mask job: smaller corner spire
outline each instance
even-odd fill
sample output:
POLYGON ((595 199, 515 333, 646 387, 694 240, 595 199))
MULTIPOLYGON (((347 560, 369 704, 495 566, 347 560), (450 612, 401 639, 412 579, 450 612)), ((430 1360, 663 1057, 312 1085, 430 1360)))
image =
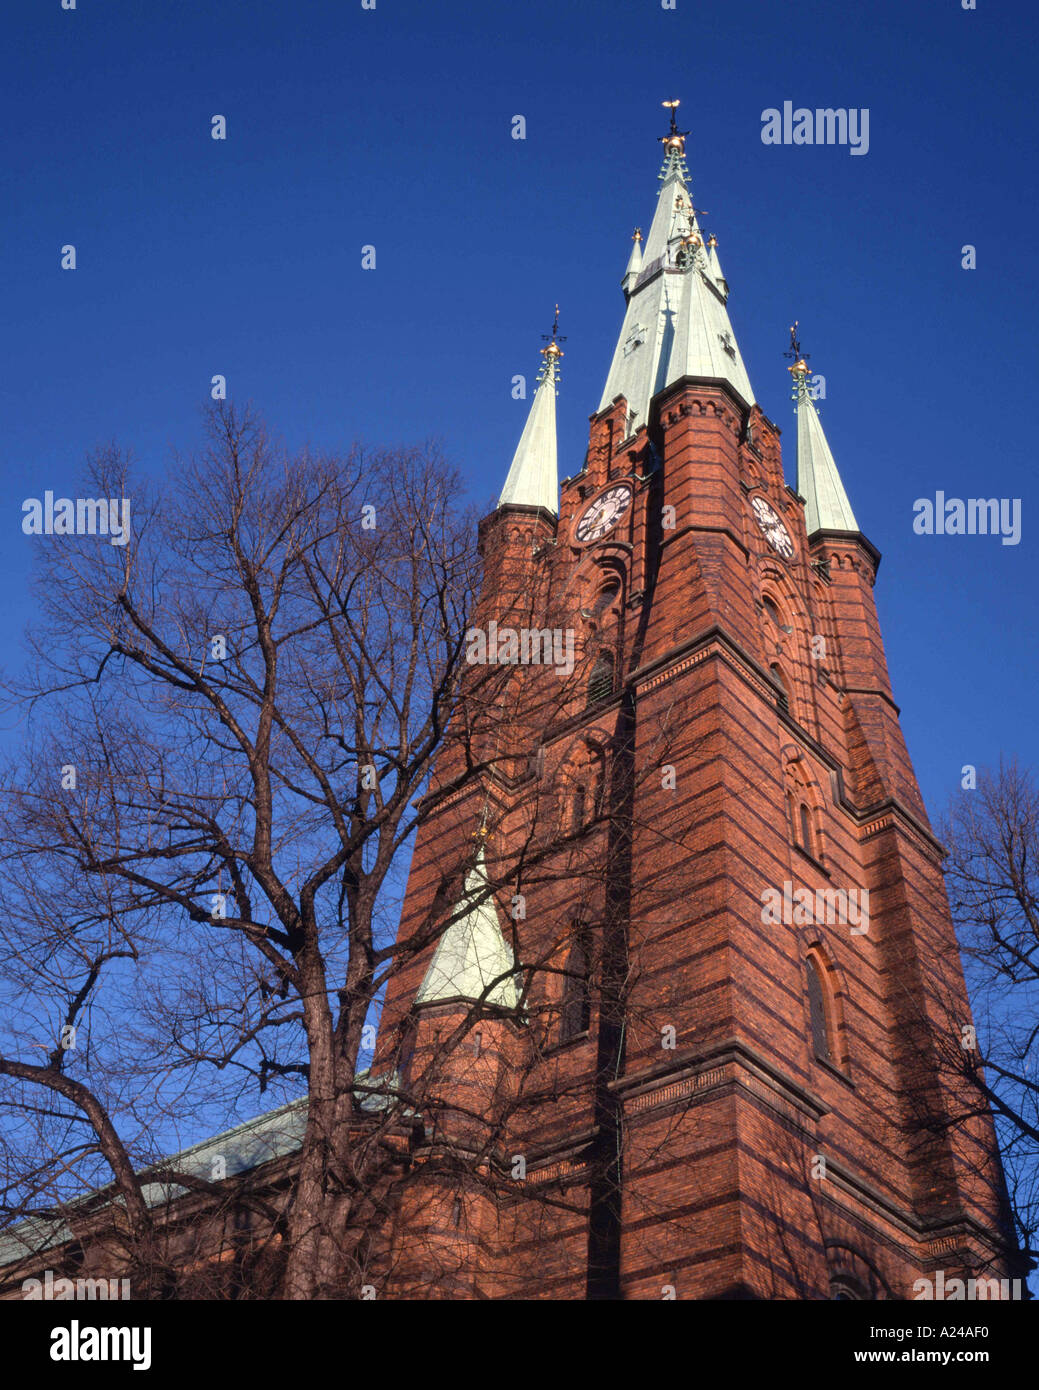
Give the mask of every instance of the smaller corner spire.
POLYGON ((478 843, 476 855, 466 875, 461 893, 449 913, 450 922, 441 935, 423 980, 415 996, 416 1004, 444 1002, 450 1000, 476 1001, 509 1009, 515 1008, 518 998, 513 952, 502 932, 492 889, 487 876, 485 851, 486 825, 485 820, 474 836, 478 843))
POLYGON ((722 270, 717 250, 718 242, 717 238, 712 232, 708 237, 707 243, 708 251, 708 265, 714 281, 723 298, 727 300, 729 292, 729 287, 722 270))
POLYGON ((810 372, 808 365, 809 355, 803 352, 798 336, 799 323, 796 319, 790 330, 790 347, 783 355, 794 360, 787 370, 791 372, 798 424, 797 451, 797 491, 805 500, 806 529, 809 536, 820 530, 857 532, 859 528, 821 424, 808 384, 810 372))
POLYGON ((559 379, 559 363, 564 354, 559 344, 567 339, 559 334, 559 307, 557 303, 551 334, 541 335, 547 345, 539 351, 543 361, 537 379, 537 389, 499 501, 497 506, 516 505, 540 507, 553 515, 558 515, 558 473, 555 401, 559 379))
POLYGON ((632 237, 633 245, 621 284, 627 298, 632 291, 643 266, 642 240, 643 241, 641 228, 636 227, 632 237))

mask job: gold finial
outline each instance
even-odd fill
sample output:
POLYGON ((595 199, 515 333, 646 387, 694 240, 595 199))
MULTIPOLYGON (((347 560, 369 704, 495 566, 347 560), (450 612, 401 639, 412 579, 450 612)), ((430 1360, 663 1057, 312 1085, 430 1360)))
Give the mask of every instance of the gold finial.
POLYGON ((559 307, 558 302, 555 307, 555 314, 551 335, 542 335, 543 340, 547 341, 547 346, 541 350, 541 355, 545 357, 547 361, 561 358, 564 354, 558 344, 566 340, 565 336, 560 336, 558 332, 559 316, 559 307))
POLYGON ((669 149, 675 149, 680 155, 684 155, 685 138, 690 132, 678 130, 675 113, 681 102, 677 99, 662 102, 662 106, 670 111, 670 126, 667 134, 658 138, 669 149))
POLYGON ((795 320, 794 324, 790 327, 790 348, 784 353, 785 357, 793 359, 793 365, 787 369, 792 375, 794 382, 795 388, 799 388, 801 384, 808 375, 810 370, 807 364, 809 354, 803 353, 798 337, 799 321, 795 320))
POLYGON ((636 228, 631 239, 635 242, 641 243, 643 239, 641 228, 637 227, 636 228))
POLYGON ((709 248, 715 248, 718 244, 716 236, 712 233, 708 236, 708 244, 707 242, 709 248))

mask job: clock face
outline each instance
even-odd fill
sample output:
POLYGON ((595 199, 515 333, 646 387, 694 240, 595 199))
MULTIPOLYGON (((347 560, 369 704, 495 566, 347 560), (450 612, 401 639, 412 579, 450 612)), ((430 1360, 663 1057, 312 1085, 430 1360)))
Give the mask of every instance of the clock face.
POLYGON ((763 497, 755 497, 752 501, 752 506, 758 526, 770 546, 785 559, 789 559, 794 553, 794 545, 788 530, 776 512, 763 497))
POLYGON ((575 538, 578 543, 587 543, 600 539, 610 531, 625 514, 632 502, 632 490, 627 484, 617 484, 593 500, 587 507, 579 519, 575 531, 575 538))

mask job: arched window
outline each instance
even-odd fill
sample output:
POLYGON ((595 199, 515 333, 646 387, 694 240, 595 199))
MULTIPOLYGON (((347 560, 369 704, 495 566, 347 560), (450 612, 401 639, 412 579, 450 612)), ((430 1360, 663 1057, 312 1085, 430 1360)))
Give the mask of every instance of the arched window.
POLYGON ((841 1276, 831 1280, 830 1293, 831 1300, 840 1301, 862 1301, 863 1295, 855 1282, 845 1276, 841 1276))
POLYGON ((837 1244, 826 1241, 826 1257, 830 1273, 829 1296, 831 1300, 844 1301, 886 1301, 892 1299, 892 1292, 883 1276, 874 1264, 853 1247, 837 1244))
POLYGON ((609 652, 601 650, 595 661, 589 678, 587 692, 587 701, 589 705, 597 704, 608 698, 613 692, 613 659, 609 652))
POLYGON ((766 614, 776 629, 787 636, 793 632, 793 627, 784 622, 782 612, 774 600, 768 596, 762 596, 762 605, 766 614))
POLYGON ((770 666, 771 673, 780 687, 780 702, 785 706, 789 704, 789 699, 787 687, 781 669, 777 663, 772 663, 770 666))
POLYGON ((576 921, 571 928, 571 946, 566 960, 562 997, 560 1040, 566 1042, 588 1031, 591 1017, 590 972, 591 941, 588 926, 576 921))
POLYGON ((809 956, 805 962, 813 1052, 818 1059, 834 1064, 835 1060, 831 1043, 824 985, 816 960, 809 956))
POLYGON ((799 845, 809 854, 814 853, 814 847, 811 826, 810 812, 806 803, 802 801, 799 807, 799 845))
POLYGON ((602 803, 605 771, 602 751, 587 743, 581 743, 569 755, 559 775, 558 788, 559 832, 564 835, 577 835, 599 814, 602 803))
POLYGON ((597 593, 592 609, 592 617, 598 619, 613 605, 620 591, 620 581, 615 578, 610 578, 603 585, 597 593))

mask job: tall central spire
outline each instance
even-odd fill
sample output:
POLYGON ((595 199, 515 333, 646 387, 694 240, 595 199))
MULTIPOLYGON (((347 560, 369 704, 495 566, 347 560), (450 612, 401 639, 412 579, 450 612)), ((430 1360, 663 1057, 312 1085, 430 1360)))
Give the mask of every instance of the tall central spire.
POLYGON ((686 132, 678 130, 674 102, 664 102, 671 115, 671 128, 663 138, 664 158, 656 209, 637 274, 630 261, 623 282, 628 305, 599 408, 604 410, 619 394, 625 397, 630 408, 632 432, 647 423, 650 402, 657 393, 684 376, 726 380, 749 405, 755 401, 726 309, 728 292, 714 249, 709 256, 697 216, 705 215, 693 205, 685 156, 686 132))

